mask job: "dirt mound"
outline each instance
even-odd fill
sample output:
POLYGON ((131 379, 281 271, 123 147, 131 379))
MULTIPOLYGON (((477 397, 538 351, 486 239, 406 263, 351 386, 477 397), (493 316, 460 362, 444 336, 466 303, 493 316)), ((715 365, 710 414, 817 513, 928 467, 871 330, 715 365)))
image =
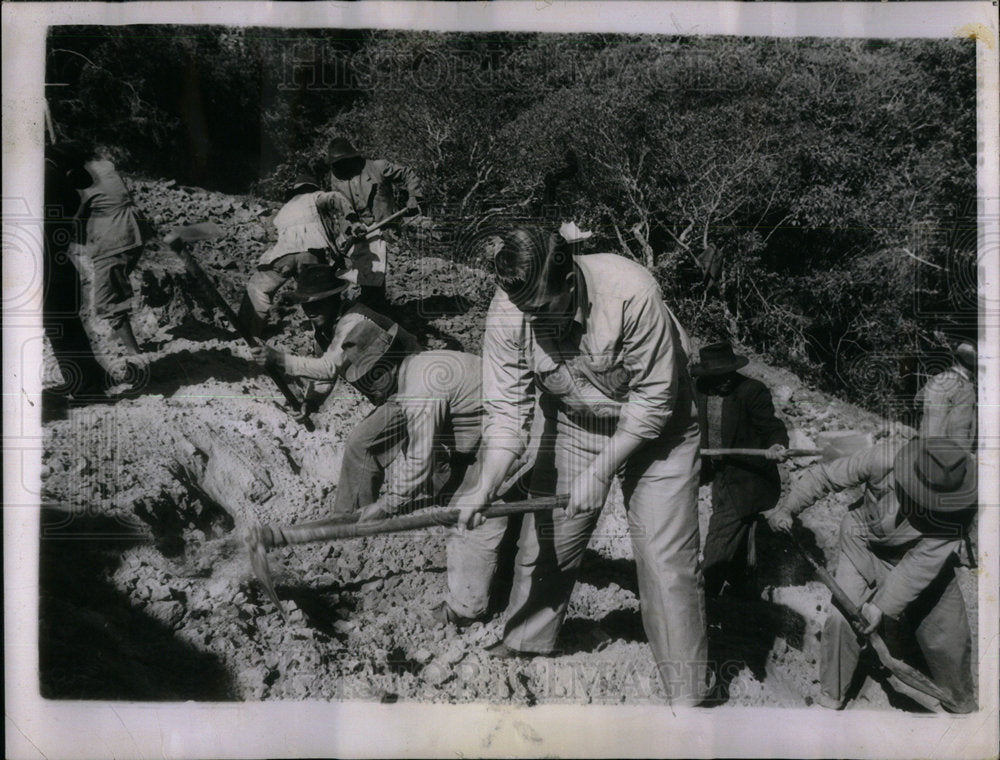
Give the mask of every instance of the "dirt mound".
MULTIPOLYGON (((627 525, 617 486, 585 558, 569 608, 560 657, 513 663, 488 659, 480 650, 501 636, 502 616, 462 629, 427 622, 419 615, 445 594, 444 529, 280 549, 268 556, 291 622, 284 624, 252 576, 240 535, 247 522, 301 522, 327 516, 336 489, 343 439, 371 408, 352 389, 340 384, 307 431, 274 405, 281 396, 248 360, 248 351, 205 300, 174 254, 154 242, 134 273, 136 334, 149 350, 139 371, 140 395, 109 405, 46 409, 43 475, 43 515, 41 655, 45 696, 150 699, 281 698, 519 702, 662 702, 664 694, 643 634, 627 525), (172 667, 148 653, 161 648, 172 667)), ((714 600, 709 607, 711 657, 721 663, 728 702, 747 705, 807 705, 818 691, 819 635, 829 595, 783 538, 761 531, 759 542, 760 570, 756 597, 714 600)), ((388 292, 395 317, 429 346, 479 351, 492 284, 488 273, 446 256, 412 256, 406 231, 394 240, 388 292)), ((223 239, 194 252, 234 306, 258 257, 268 244, 268 204, 155 181, 133 181, 137 202, 161 229, 213 219, 227 229, 223 239)), ((822 430, 851 428, 878 433, 878 418, 803 386, 794 376, 753 361, 747 371, 772 387, 778 412, 794 430, 793 445, 809 445, 822 430)), ((835 557, 838 524, 854 495, 845 492, 805 514, 803 522, 828 560, 835 557)), ((310 340, 297 306, 279 300, 272 323, 272 344, 306 353, 310 340)), ((890 706, 886 693, 875 683, 860 704, 890 706)), ((90 324, 103 354, 115 354, 98 321, 90 324)), ((704 532, 711 508, 707 487, 698 502, 704 532)), ((974 579, 965 577, 964 588, 976 622, 974 579)), ((802 464, 792 463, 784 475, 793 479, 802 464)), ((503 608, 502 584, 494 605, 503 608)))

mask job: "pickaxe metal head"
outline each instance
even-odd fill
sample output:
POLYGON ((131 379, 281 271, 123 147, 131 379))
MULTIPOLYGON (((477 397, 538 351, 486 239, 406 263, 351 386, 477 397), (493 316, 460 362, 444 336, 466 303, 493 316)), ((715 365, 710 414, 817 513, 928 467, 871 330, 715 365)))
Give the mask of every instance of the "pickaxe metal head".
POLYGON ((251 568, 271 602, 275 605, 285 622, 290 621, 276 593, 266 555, 266 547, 261 526, 253 524, 248 527, 246 535, 246 541, 249 553, 251 568))

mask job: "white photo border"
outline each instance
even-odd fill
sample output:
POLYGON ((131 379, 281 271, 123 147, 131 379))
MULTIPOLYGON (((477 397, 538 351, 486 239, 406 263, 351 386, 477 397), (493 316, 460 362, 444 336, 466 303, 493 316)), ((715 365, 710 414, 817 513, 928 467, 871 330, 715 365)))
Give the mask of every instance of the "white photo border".
MULTIPOLYGON (((40 377, 32 368, 41 362, 40 291, 29 294, 37 313, 4 320, 4 522, 6 755, 12 758, 410 756, 668 756, 970 758, 996 756, 998 744, 998 509, 983 509, 980 518, 979 596, 979 655, 980 711, 970 715, 916 715, 882 712, 730 707, 673 711, 669 706, 536 706, 279 702, 215 704, 54 701, 40 699, 38 687, 38 504, 26 484, 39 475, 41 460, 40 377)), ((42 207, 43 102, 46 35, 48 25, 203 24, 274 27, 382 28, 480 32, 501 31, 580 32, 794 37, 933 38, 975 36, 977 52, 979 242, 1000 240, 997 7, 991 2, 843 3, 621 2, 469 2, 261 3, 227 2, 3 3, 3 156, 4 240, 17 197, 27 199, 28 208, 42 207)), ((980 313, 980 435, 987 440, 1000 440, 1000 385, 997 381, 1000 322, 980 313)), ((38 261, 3 253, 4 303, 37 281, 38 261)), ((997 449, 986 449, 980 460, 981 504, 1000 506, 997 449)), ((1000 257, 981 255, 979 292, 997 293, 1000 257)))

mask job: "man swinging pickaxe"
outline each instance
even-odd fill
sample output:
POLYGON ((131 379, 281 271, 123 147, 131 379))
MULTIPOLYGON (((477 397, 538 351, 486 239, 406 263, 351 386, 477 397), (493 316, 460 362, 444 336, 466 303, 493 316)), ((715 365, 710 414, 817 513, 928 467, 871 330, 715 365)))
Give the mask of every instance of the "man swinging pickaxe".
MULTIPOLYGON (((457 526, 462 510, 456 508, 433 508, 407 515, 359 523, 360 512, 303 524, 282 526, 248 526, 246 537, 252 570, 264 589, 265 593, 287 622, 287 617, 274 586, 266 554, 268 549, 298 544, 339 540, 407 531, 439 526, 457 526)), ((483 513, 486 518, 496 518, 564 508, 568 502, 568 495, 560 495, 512 502, 495 504, 483 513)))
MULTIPOLYGON (((251 348, 258 346, 258 341, 221 295, 206 273, 187 248, 189 243, 214 240, 223 235, 223 231, 217 224, 207 222, 177 228, 167 235, 164 240, 181 258, 187 271, 211 299, 212 305, 220 309, 230 324, 251 348)), ((267 367, 265 370, 284 398, 294 418, 300 422, 310 431, 315 428, 305 412, 302 402, 291 389, 281 372, 275 367, 267 367)))

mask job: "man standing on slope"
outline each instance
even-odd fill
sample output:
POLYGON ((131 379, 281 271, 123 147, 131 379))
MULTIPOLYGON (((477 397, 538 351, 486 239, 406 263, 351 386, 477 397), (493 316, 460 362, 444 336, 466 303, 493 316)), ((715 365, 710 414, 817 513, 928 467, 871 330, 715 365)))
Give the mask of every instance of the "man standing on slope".
MULTIPOLYGON (((976 462, 955 440, 920 437, 904 444, 895 438, 834 461, 809 467, 780 505, 766 515, 773 529, 791 531, 793 516, 831 493, 858 486, 864 487, 863 499, 843 517, 840 530, 840 552, 835 579, 860 610, 868 624, 865 633, 876 631, 885 619, 903 619, 913 631, 935 683, 950 691, 956 712, 970 712, 976 708, 971 673, 971 634, 965 605, 956 575, 964 537, 978 504, 976 462)), ((819 703, 828 709, 844 708, 859 662, 861 643, 845 617, 832 607, 823 628, 819 703)))
POLYGON ((732 589, 746 590, 746 574, 747 558, 752 546, 757 514, 775 506, 781 494, 781 479, 776 463, 782 459, 789 440, 785 424, 776 417, 771 395, 764 383, 740 374, 737 370, 749 363, 746 357, 735 354, 729 342, 709 344, 700 350, 700 363, 691 366, 691 375, 697 378, 696 387, 702 433, 702 447, 711 449, 726 448, 768 449, 767 457, 731 455, 702 459, 702 481, 712 483, 712 511, 705 544, 703 566, 706 598, 718 597, 727 581, 732 589))
POLYGON ((567 510, 526 516, 522 529, 504 639, 486 650, 498 658, 553 654, 580 565, 615 474, 620 471, 638 577, 643 623, 671 704, 698 705, 710 689, 696 502, 700 469, 697 413, 688 370, 689 339, 663 301, 657 283, 645 268, 613 253, 573 257, 562 237, 523 227, 506 234, 494 260, 499 287, 488 312, 484 339, 483 392, 487 418, 484 430, 483 475, 475 491, 462 501, 464 523, 472 527, 483 521, 480 513, 493 499, 509 468, 527 445, 536 393, 546 421, 530 490, 538 494, 569 493, 567 510))
MULTIPOLYGON (((420 201, 423 195, 420 180, 410 168, 385 160, 367 159, 356 150, 347 139, 338 137, 330 142, 327 158, 331 170, 328 179, 331 190, 341 193, 348 201, 350 209, 363 226, 370 227, 395 213, 394 188, 403 184, 407 193, 407 208, 412 215, 420 214, 420 201)), ((377 309, 385 306, 386 277, 388 262, 387 240, 383 232, 370 238, 357 241, 348 253, 352 264, 351 280, 360 288, 362 302, 377 309)))

